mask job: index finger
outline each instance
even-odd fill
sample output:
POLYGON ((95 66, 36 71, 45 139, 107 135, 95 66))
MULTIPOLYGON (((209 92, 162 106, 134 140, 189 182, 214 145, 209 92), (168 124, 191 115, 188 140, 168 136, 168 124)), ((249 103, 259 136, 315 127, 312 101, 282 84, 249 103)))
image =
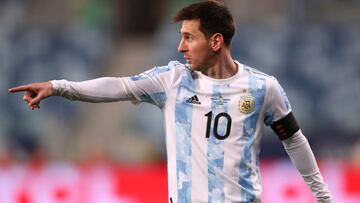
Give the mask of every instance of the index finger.
POLYGON ((21 91, 25 91, 29 90, 30 86, 31 85, 23 85, 15 87, 9 89, 8 91, 12 93, 21 91))

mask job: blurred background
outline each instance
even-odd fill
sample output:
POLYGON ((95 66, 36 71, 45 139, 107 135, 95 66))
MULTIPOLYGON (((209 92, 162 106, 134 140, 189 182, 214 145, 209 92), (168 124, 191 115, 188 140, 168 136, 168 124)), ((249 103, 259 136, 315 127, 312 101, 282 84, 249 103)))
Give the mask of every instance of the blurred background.
MULTIPOLYGON (((6 91, 9 87, 32 82, 60 79, 78 81, 107 76, 117 77, 134 75, 158 65, 166 65, 171 59, 184 62, 181 55, 177 53, 180 25, 171 23, 171 17, 180 7, 196 1, 191 0, 0 0, 0 202, 32 203, 43 202, 167 202, 165 137, 161 112, 159 108, 146 104, 135 106, 129 102, 100 104, 73 102, 60 98, 50 98, 42 102, 41 110, 30 111, 22 100, 22 94, 11 95, 6 91)), ((233 57, 243 63, 275 76, 286 91, 292 105, 293 111, 317 158, 326 181, 334 194, 335 202, 360 203, 360 0, 224 0, 235 17, 237 29, 232 45, 233 57)), ((266 129, 263 139, 261 152, 264 189, 264 203, 314 202, 309 191, 289 161, 280 141, 271 130, 266 129)))

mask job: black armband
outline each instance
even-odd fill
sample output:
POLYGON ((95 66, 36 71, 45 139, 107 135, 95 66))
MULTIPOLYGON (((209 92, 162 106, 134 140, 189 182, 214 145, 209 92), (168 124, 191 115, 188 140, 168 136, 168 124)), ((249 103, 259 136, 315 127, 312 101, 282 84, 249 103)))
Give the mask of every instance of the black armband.
POLYGON ((281 140, 284 140, 290 137, 300 129, 291 111, 289 114, 280 120, 275 122, 271 126, 271 127, 281 140))

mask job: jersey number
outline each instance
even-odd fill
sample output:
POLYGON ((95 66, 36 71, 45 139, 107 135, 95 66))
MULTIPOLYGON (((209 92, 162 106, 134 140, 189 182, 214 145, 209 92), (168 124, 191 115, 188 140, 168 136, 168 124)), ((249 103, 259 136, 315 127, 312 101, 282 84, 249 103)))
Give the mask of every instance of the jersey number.
MULTIPOLYGON (((217 114, 215 117, 213 131, 214 137, 220 140, 224 140, 225 139, 230 135, 232 119, 231 119, 230 115, 225 112, 224 112, 217 114), (219 120, 222 116, 223 117, 227 120, 226 132, 222 135, 221 136, 218 132, 218 128, 219 120)), ((211 111, 204 115, 207 117, 206 135, 206 139, 210 137, 210 133, 212 120, 212 111, 211 111)))

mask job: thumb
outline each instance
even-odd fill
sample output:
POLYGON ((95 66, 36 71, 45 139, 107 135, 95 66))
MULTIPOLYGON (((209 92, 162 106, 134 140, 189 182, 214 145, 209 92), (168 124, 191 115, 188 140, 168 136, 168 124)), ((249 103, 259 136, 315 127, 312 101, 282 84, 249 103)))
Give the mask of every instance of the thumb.
POLYGON ((40 101, 41 100, 44 98, 43 93, 40 92, 35 98, 31 99, 29 103, 28 104, 29 106, 33 106, 34 104, 38 104, 40 101))

